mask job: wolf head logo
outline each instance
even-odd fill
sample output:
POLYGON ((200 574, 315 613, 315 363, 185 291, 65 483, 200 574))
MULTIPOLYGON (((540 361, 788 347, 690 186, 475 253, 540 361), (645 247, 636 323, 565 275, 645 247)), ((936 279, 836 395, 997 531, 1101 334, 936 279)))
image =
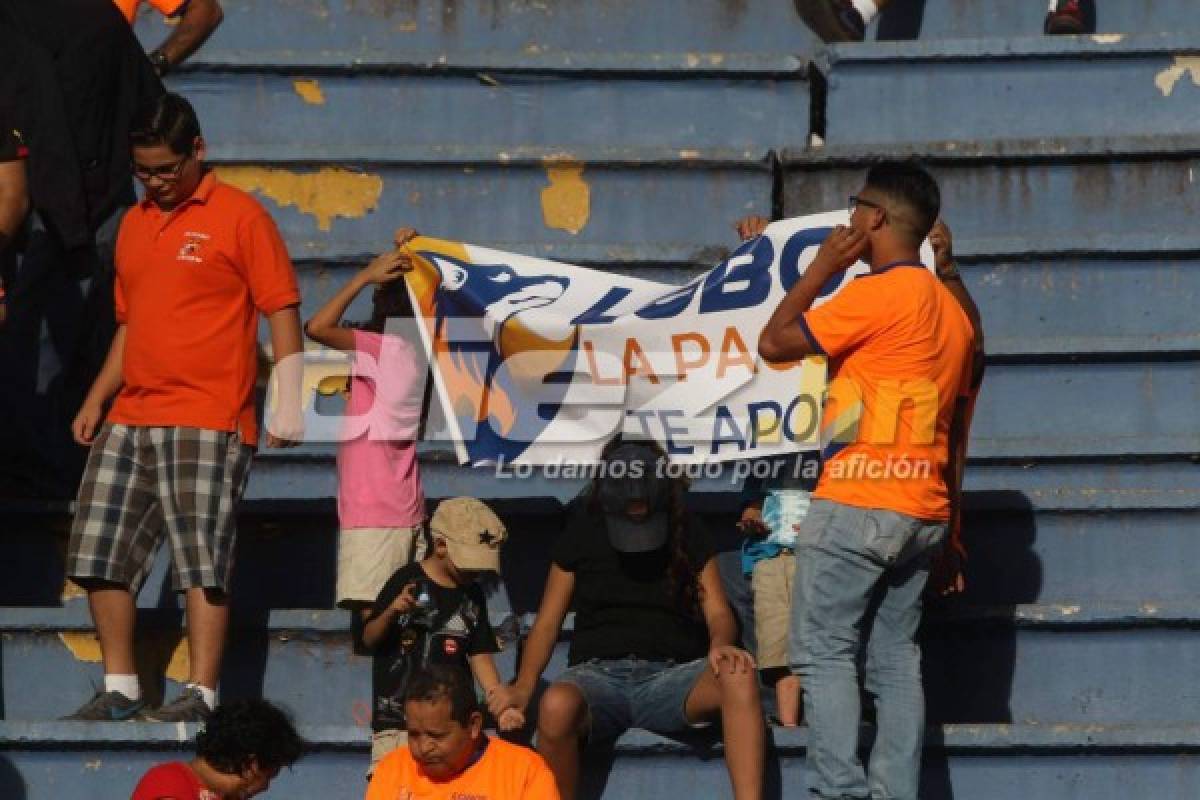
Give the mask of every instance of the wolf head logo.
POLYGON ((465 440, 466 451, 473 464, 503 458, 511 463, 554 418, 569 384, 544 383, 545 376, 565 369, 575 357, 577 341, 575 326, 548 310, 566 291, 571 282, 563 276, 522 274, 505 264, 473 264, 442 253, 423 251, 417 255, 437 272, 430 301, 434 317, 433 343, 439 369, 465 440))

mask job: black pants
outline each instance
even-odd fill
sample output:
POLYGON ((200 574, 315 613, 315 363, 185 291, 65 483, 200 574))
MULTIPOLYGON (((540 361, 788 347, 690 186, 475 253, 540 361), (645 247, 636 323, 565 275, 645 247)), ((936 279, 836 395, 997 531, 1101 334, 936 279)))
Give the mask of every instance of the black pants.
POLYGON ((115 328, 113 293, 113 255, 117 229, 125 211, 123 207, 102 224, 93 246, 67 252, 34 214, 23 250, 16 259, 15 274, 6 277, 9 310, 7 323, 0 331, 0 489, 0 496, 20 498, 72 499, 77 489, 87 451, 72 441, 70 425, 105 358, 115 328))

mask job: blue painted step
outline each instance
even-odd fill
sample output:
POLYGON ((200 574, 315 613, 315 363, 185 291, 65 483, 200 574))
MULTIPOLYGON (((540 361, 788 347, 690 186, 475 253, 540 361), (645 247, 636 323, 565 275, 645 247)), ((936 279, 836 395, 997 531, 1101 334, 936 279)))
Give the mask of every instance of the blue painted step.
MULTIPOLYGON (((1200 351, 1200 336, 1190 310, 1200 299, 1200 263, 1185 254, 1160 256, 1108 257, 1043 256, 1032 261, 982 258, 966 251, 957 253, 964 278, 984 317, 989 354, 1010 360, 1023 357, 1184 353, 1200 351)), ((302 297, 302 316, 311 316, 347 282, 362 264, 309 261, 297 265, 302 297)), ((680 286, 713 266, 709 263, 675 266, 616 263, 592 264, 594 268, 680 286)), ((370 316, 370 294, 363 291, 347 312, 346 319, 365 320, 370 316)), ((735 245, 731 236, 726 248, 735 245)))
MULTIPOLYGON (((951 800, 965 797, 993 800, 1021 797, 1030 800, 1124 800, 1130 797, 1193 797, 1200 789, 1194 767, 1200 748, 1200 733, 1195 726, 1037 725, 950 725, 930 730, 924 754, 921 795, 926 800, 951 800)), ((157 763, 188 758, 196 727, 117 723, 24 723, 0 722, 0 793, 23 800, 104 800, 129 794, 144 770, 157 763)), ((587 763, 580 797, 620 800, 679 795, 705 800, 730 796, 719 748, 684 744, 640 731, 630 731, 616 742, 609 756, 599 753, 587 763)), ((271 796, 361 797, 368 747, 357 729, 333 726, 301 726, 300 732, 311 744, 310 753, 273 783, 271 796)), ((804 757, 808 731, 775 729, 767 771, 769 800, 803 795, 806 791, 804 757)))
POLYGON ((870 161, 888 157, 922 159, 940 183, 944 216, 954 231, 956 248, 977 258, 1035 260, 1048 256, 1086 255, 1107 258, 1119 255, 1167 259, 1200 251, 1200 238, 1192 221, 1200 210, 1200 192, 1195 191, 1200 135, 1118 139, 1086 138, 1086 128, 1075 129, 1078 138, 989 141, 946 141, 939 125, 921 125, 921 137, 896 145, 828 147, 807 151, 784 151, 784 213, 790 216, 845 206, 846 197, 859 189, 870 161))
POLYGON ((486 242, 503 249, 558 260, 616 261, 642 258, 661 263, 713 262, 712 254, 729 247, 731 220, 770 209, 773 178, 765 154, 718 154, 709 160, 701 150, 694 160, 665 162, 653 155, 600 163, 583 157, 582 170, 558 160, 554 152, 506 165, 495 153, 486 162, 431 164, 416 162, 383 163, 352 166, 349 171, 334 165, 234 163, 219 155, 222 144, 214 143, 218 161, 231 168, 223 178, 254 191, 279 225, 294 259, 363 259, 390 246, 394 229, 405 224, 432 236, 470 242, 486 242), (558 183, 564 194, 543 199, 543 191, 558 183), (554 210, 564 195, 568 213, 565 219, 554 210))
MULTIPOLYGON (((1126 723, 1188 723, 1200 693, 1190 678, 1200 666, 1200 646, 1194 631, 1200 624, 1194 603, 1175 604, 1146 601, 1138 605, 1080 604, 956 607, 931 613, 924 634, 926 687, 932 720, 953 722, 1126 723)), ((347 617, 343 612, 295 611, 256 615, 236 614, 223 674, 224 697, 266 695, 289 708, 307 724, 365 724, 369 717, 369 661, 350 652, 347 617)), ((100 665, 83 660, 90 625, 81 603, 62 609, 7 611, 4 623, 3 667, 4 719, 50 719, 69 712, 89 695, 89 679, 99 679, 100 665)), ((158 657, 164 665, 180 635, 174 617, 143 612, 142 637, 159 649, 158 657)), ((566 640, 557 647, 545 677, 550 680, 566 666, 566 640)), ((502 675, 511 675, 516 662, 512 646, 499 656, 502 675)))
MULTIPOLYGON (((198 56, 203 59, 215 52, 243 52, 263 58, 264 54, 337 52, 363 54, 381 51, 401 56, 419 54, 475 55, 481 51, 543 52, 722 53, 795 53, 810 50, 816 40, 789 4, 765 0, 659 0, 652 4, 606 1, 590 3, 531 2, 524 0, 462 3, 455 0, 406 0, 397 3, 323 2, 280 3, 275 0, 223 0, 225 21, 198 56)), ((169 31, 156 13, 144 13, 137 23, 138 34, 147 47, 156 47, 169 31)))
POLYGON ((733 65, 707 66, 710 71, 642 59, 626 66, 630 72, 615 78, 604 73, 604 63, 575 58, 566 64, 523 64, 512 67, 467 66, 464 73, 446 74, 426 68, 411 74, 357 74, 347 69, 288 67, 286 74, 266 73, 189 72, 171 79, 171 87, 190 98, 217 153, 273 161, 295 159, 357 163, 390 160, 405 150, 424 149, 424 160, 469 162, 491 147, 501 163, 536 148, 553 148, 565 159, 575 150, 661 148, 686 162, 690 151, 713 149, 748 152, 761 159, 770 148, 804 143, 809 124, 809 88, 804 76, 807 67, 797 61, 778 64, 777 71, 745 72, 733 65))
POLYGON ((828 52, 827 143, 835 145, 881 145, 927 141, 994 142, 1020 138, 1032 140, 1078 136, 1107 137, 1196 134, 1198 127, 1193 113, 1200 89, 1190 54, 1200 43, 1200 34, 1194 31, 1141 36, 1047 37, 832 46, 828 52))

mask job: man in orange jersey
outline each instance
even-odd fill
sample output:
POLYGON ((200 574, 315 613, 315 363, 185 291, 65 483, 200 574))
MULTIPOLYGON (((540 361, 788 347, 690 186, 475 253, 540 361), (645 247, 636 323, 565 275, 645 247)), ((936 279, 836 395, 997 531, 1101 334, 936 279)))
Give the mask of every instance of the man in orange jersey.
MULTIPOLYGON (((163 15, 175 19, 174 28, 161 45, 147 55, 161 77, 185 60, 203 44, 223 20, 223 11, 218 0, 148 0, 149 4, 163 15)), ((113 0, 129 23, 133 25, 140 6, 143 0, 113 0)))
POLYGON ((302 352, 297 281, 284 242, 269 215, 253 197, 221 182, 204 165, 206 149, 193 108, 183 97, 168 93, 135 117, 130 134, 133 171, 146 189, 145 199, 125 215, 117 241, 115 298, 117 329, 104 366, 71 425, 76 442, 90 447, 69 545, 66 573, 87 590, 104 662, 104 687, 71 718, 90 720, 128 720, 143 709, 133 650, 134 601, 164 534, 171 546, 174 588, 185 594, 191 676, 180 698, 144 717, 157 721, 199 721, 215 706, 217 682, 228 619, 228 596, 236 535, 236 510, 259 436, 254 391, 257 369, 256 341, 260 315, 267 318, 277 369, 279 402, 269 422, 268 446, 295 444, 303 432, 299 398, 301 366, 293 356, 302 352))
POLYGON ((810 727, 808 762, 813 795, 826 800, 875 797, 916 800, 924 731, 924 701, 916 636, 931 560, 943 543, 958 490, 958 469, 949 439, 955 414, 970 388, 973 329, 960 304, 920 260, 920 246, 939 217, 940 195, 935 181, 923 169, 907 163, 883 162, 870 169, 864 187, 851 200, 850 225, 835 228, 770 318, 759 339, 759 355, 774 363, 815 355, 829 357, 830 378, 823 419, 824 465, 810 509, 797 537, 791 663, 805 687, 805 716, 810 727), (866 631, 865 687, 876 699, 877 734, 867 769, 857 757, 861 714, 857 660, 866 631), (821 287, 862 258, 872 269, 814 308, 821 287))
POLYGON ((487 736, 482 732, 483 720, 470 675, 461 670, 440 666, 434 666, 415 674, 406 692, 405 711, 408 733, 408 745, 395 750, 377 765, 367 791, 365 800, 456 800, 463 797, 478 800, 558 800, 559 796, 552 773, 540 756, 529 749, 487 736))

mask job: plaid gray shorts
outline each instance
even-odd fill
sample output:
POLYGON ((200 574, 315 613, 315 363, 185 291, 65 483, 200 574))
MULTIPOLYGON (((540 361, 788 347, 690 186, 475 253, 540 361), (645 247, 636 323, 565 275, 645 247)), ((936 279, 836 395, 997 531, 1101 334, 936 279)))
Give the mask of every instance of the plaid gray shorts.
POLYGON ((172 584, 175 591, 198 587, 228 590, 236 533, 235 506, 245 486, 254 449, 242 443, 238 434, 193 428, 132 426, 113 424, 103 426, 91 448, 78 496, 67 559, 67 574, 73 578, 92 578, 127 585, 136 595, 152 566, 153 556, 165 532, 172 551, 172 584))

